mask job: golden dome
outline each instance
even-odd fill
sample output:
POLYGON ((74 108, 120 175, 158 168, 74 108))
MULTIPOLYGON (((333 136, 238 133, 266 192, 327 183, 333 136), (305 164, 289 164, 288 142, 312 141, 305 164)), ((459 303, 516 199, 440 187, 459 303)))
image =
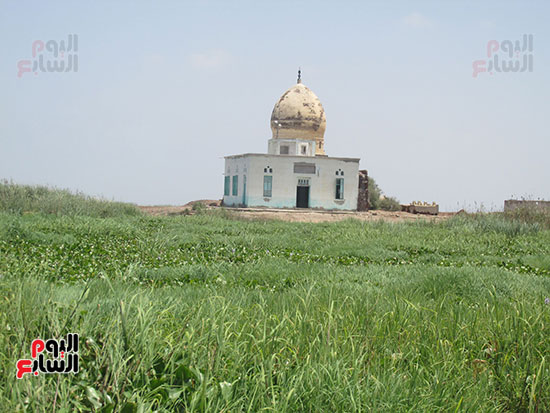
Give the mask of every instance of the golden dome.
POLYGON ((272 139, 299 139, 315 141, 316 155, 324 155, 324 135, 326 127, 326 120, 324 108, 316 95, 299 81, 298 83, 287 90, 276 103, 273 110, 271 118, 271 127, 273 135, 272 139))

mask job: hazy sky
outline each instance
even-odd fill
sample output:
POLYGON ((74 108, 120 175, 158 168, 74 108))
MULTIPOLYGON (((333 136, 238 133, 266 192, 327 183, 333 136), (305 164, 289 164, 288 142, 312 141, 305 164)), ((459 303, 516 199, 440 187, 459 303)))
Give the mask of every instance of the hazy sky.
MULTIPOLYGON (((385 192, 406 203, 415 200, 438 201, 445 211, 484 205, 487 209, 502 208, 503 200, 513 196, 550 199, 550 26, 550 2, 458 1, 299 2, 223 1, 42 1, 0 0, 0 177, 19 183, 46 184, 138 204, 182 204, 195 199, 219 199, 223 192, 223 156, 248 152, 265 153, 271 133, 269 123, 272 107, 284 91, 295 83, 298 65, 302 68, 303 82, 319 96, 327 114, 325 149, 329 156, 361 157, 361 169, 367 169, 385 192), (34 41, 67 40, 70 33, 78 35, 78 70, 61 73, 42 72, 18 74, 18 61, 33 60, 32 47, 34 41), (509 60, 504 40, 522 41, 524 34, 533 34, 533 53, 521 51, 514 59, 533 56, 533 70, 520 73, 484 72, 473 78, 473 60, 509 60), (487 45, 493 39, 500 47, 488 58, 487 45)), ((50 51, 37 53, 52 59, 50 51)))

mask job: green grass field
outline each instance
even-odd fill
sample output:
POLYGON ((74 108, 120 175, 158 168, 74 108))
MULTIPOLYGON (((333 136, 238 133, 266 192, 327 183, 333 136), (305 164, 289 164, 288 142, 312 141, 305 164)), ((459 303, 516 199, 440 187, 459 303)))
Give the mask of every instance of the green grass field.
POLYGON ((183 411, 236 412, 317 412, 550 411, 550 305, 544 302, 550 295, 550 227, 547 215, 480 214, 456 217, 441 223, 368 223, 351 220, 335 223, 307 224, 239 220, 228 211, 206 212, 190 216, 162 217, 144 216, 132 206, 99 201, 66 192, 0 184, 0 411, 61 412, 84 411, 111 412, 183 411), (16 360, 30 357, 30 344, 34 338, 60 337, 70 332, 80 333, 80 372, 76 375, 43 375, 16 380, 16 360))

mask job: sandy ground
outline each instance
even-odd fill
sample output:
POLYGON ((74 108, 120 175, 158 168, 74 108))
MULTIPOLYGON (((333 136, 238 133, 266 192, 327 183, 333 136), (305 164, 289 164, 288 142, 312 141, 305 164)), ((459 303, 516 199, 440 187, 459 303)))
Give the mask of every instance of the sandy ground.
MULTIPOLYGON (((382 220, 392 222, 400 222, 420 220, 439 221, 447 219, 456 213, 441 213, 436 216, 413 214, 405 212, 375 211, 356 212, 342 211, 322 211, 310 209, 275 209, 253 208, 225 208, 240 217, 247 219, 272 219, 293 222, 334 222, 349 219, 356 219, 364 221, 371 221, 382 220)), ((203 204, 207 209, 212 210, 220 208, 218 200, 202 200, 198 201, 194 201, 182 206, 139 206, 143 211, 152 215, 183 215, 196 213, 191 209, 194 203, 199 202, 203 204)))

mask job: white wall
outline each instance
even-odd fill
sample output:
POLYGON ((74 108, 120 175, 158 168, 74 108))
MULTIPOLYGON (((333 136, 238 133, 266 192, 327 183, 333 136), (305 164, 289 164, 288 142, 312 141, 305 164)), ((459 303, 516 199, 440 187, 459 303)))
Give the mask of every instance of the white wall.
POLYGON ((247 175, 247 188, 245 200, 246 207, 262 206, 277 208, 296 208, 296 187, 300 178, 308 178, 310 182, 310 208, 337 209, 355 210, 357 208, 358 178, 359 161, 354 159, 319 157, 312 157, 258 154, 246 154, 226 158, 226 165, 225 174, 229 174, 231 181, 234 174, 239 175, 239 192, 237 196, 224 196, 224 204, 230 206, 243 204, 243 176, 247 175), (272 193, 272 198, 263 197, 263 186, 264 168, 272 168, 273 173, 266 173, 273 176, 272 193), (294 162, 301 162, 314 163, 316 167, 315 174, 294 173, 294 162), (337 178, 344 178, 344 200, 335 200, 335 186, 337 178), (344 176, 336 175, 336 170, 343 170, 344 176))
POLYGON ((248 186, 250 162, 250 158, 245 155, 241 155, 230 158, 226 158, 225 163, 224 180, 226 175, 230 177, 229 195, 223 195, 223 201, 224 205, 234 206, 245 205, 247 204, 246 195, 250 192, 248 186), (236 196, 233 196, 233 176, 238 175, 238 191, 236 196), (247 193, 243 199, 244 180, 245 175, 247 180, 247 193))
POLYGON ((287 155, 293 156, 307 156, 311 157, 315 156, 315 142, 310 140, 290 139, 281 139, 278 138, 274 139, 270 139, 268 142, 268 154, 281 155, 280 150, 281 146, 289 146, 289 152, 287 155), (301 151, 301 146, 306 146, 306 151, 305 155, 301 151))

